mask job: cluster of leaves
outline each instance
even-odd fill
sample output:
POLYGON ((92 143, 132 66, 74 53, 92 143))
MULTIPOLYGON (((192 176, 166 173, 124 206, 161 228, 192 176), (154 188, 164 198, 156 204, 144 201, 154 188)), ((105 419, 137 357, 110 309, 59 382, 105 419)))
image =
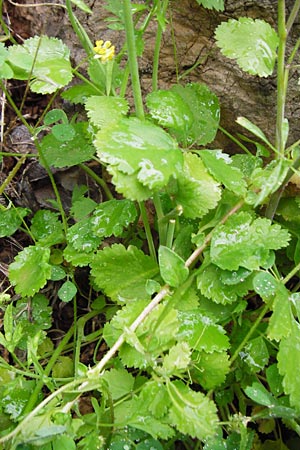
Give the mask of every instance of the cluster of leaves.
MULTIPOLYGON (((146 96, 147 118, 129 115, 129 104, 124 96, 104 95, 107 91, 114 93, 123 80, 116 59, 105 66, 88 54, 88 80, 67 89, 62 96, 70 102, 84 105, 87 120, 69 119, 62 110, 54 109, 45 114, 43 125, 31 130, 39 152, 41 162, 47 170, 82 165, 94 158, 102 165, 119 195, 97 204, 89 195, 87 186, 75 186, 68 215, 62 210, 59 195, 51 208, 35 211, 12 205, 0 209, 0 237, 9 237, 22 227, 33 243, 19 252, 9 267, 8 278, 18 297, 16 301, 6 293, 0 294, 5 319, 0 343, 10 354, 14 364, 0 358, 0 441, 6 448, 51 449, 152 449, 175 448, 177 441, 184 442, 188 449, 197 439, 204 450, 268 448, 259 439, 259 432, 271 434, 276 426, 274 419, 278 418, 295 431, 299 431, 300 391, 296 375, 300 358, 300 296, 288 283, 299 268, 299 198, 285 198, 280 202, 274 221, 261 215, 269 198, 285 183, 295 162, 294 148, 270 162, 264 162, 271 151, 277 150, 258 127, 245 118, 238 118, 238 123, 254 136, 257 153, 230 156, 218 149, 211 149, 219 127, 220 109, 218 98, 207 86, 199 83, 177 84, 166 90, 155 90, 146 96), (55 297, 63 304, 85 298, 76 276, 83 268, 88 275, 88 312, 78 319, 55 348, 48 335, 53 311, 48 299, 55 297), (109 350, 106 356, 91 369, 80 361, 80 346, 94 340, 109 350), (84 327, 93 317, 102 315, 104 327, 86 336, 84 327), (151 231, 143 201, 152 202, 156 215, 151 231), (79 397, 88 391, 90 412, 82 414, 79 397), (221 431, 220 420, 228 423, 225 435, 221 431), (49 391, 49 397, 43 400, 43 388, 49 391), (73 358, 64 354, 75 348, 73 358), (257 427, 247 428, 249 422, 255 423, 257 427)), ((69 84, 73 73, 67 47, 59 40, 42 36, 28 39, 23 45, 0 46, 0 78, 27 80, 35 93, 50 94, 69 84)), ((265 21, 242 18, 223 23, 216 29, 216 41, 224 55, 235 60, 243 70, 257 76, 268 76, 273 72, 279 39, 275 30, 265 21)), ((116 29, 127 28, 121 2, 107 1, 107 9, 115 15, 109 24, 116 29)), ((205 7, 222 10, 225 4, 220 0, 196 0, 205 7)), ((132 13, 145 14, 147 6, 132 5, 132 13)), ((88 13, 82 1, 72 1, 88 13)), ((165 22, 158 14, 158 23, 164 28, 165 22)), ((287 131, 286 120, 282 125, 283 135, 287 131)), ((159 2, 154 2, 151 18, 159 2)), ((100 186, 107 188, 103 179, 100 186)))

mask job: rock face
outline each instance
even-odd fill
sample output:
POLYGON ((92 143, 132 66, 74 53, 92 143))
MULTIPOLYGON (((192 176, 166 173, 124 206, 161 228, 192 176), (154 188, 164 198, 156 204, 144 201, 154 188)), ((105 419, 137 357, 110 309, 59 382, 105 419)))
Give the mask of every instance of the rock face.
MULTIPOLYGON (((272 140, 275 132, 276 80, 275 72, 270 78, 261 78, 248 75, 241 71, 235 62, 223 57, 215 44, 214 31, 218 24, 231 18, 237 18, 242 16, 266 20, 276 29, 276 0, 225 0, 226 10, 221 13, 200 7, 195 0, 170 1, 168 26, 164 34, 159 71, 159 88, 168 88, 180 78, 180 82, 204 82, 219 96, 221 107, 221 125, 231 133, 244 132, 235 122, 237 116, 244 116, 257 124, 272 140), (188 70, 196 63, 200 63, 193 71, 188 70)), ((9 6, 10 21, 16 24, 18 33, 23 37, 43 33, 61 38, 70 48, 76 64, 85 56, 69 23, 67 15, 63 8, 42 6, 23 8, 9 6)), ((108 14, 104 9, 102 0, 86 0, 94 14, 88 15, 76 10, 78 17, 92 40, 101 39, 113 41, 118 50, 124 41, 124 33, 108 30, 105 20, 108 14)), ((299 122, 300 110, 298 105, 300 97, 298 82, 299 75, 296 70, 291 73, 291 80, 286 115, 290 122, 290 142, 300 138, 300 129, 299 122)), ((143 92, 147 93, 151 88, 151 78, 155 30, 155 23, 149 27, 145 36, 145 49, 140 61, 140 68, 143 92)), ((215 145, 219 146, 229 153, 234 151, 233 144, 219 132, 215 145)), ((294 27, 288 49, 292 49, 292 44, 296 39, 300 29, 299 22, 294 27)), ((294 2, 287 0, 287 15, 294 2)))

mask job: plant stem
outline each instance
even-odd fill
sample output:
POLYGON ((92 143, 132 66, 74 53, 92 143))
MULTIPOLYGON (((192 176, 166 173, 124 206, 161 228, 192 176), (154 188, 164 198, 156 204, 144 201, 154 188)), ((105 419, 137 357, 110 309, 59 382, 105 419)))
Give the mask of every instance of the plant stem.
POLYGON ((70 22, 81 44, 88 56, 92 55, 93 53, 93 45, 87 34, 82 26, 73 12, 71 2, 71 0, 66 0, 66 6, 70 22))
POLYGON ((298 169, 300 165, 300 156, 298 157, 297 157, 292 166, 288 171, 286 176, 279 189, 271 195, 266 211, 265 215, 267 219, 273 220, 275 214, 279 204, 281 198, 287 184, 294 173, 294 171, 298 169))
POLYGON ((131 3, 130 0, 124 0, 123 3, 124 20, 125 24, 126 38, 128 53, 128 57, 131 76, 132 87, 133 93, 136 112, 137 117, 141 120, 145 119, 144 118, 144 110, 141 90, 138 64, 137 59, 137 55, 135 41, 135 35, 133 22, 132 17, 131 3))
POLYGON ((151 231, 146 208, 144 203, 143 202, 139 202, 139 206, 141 214, 147 239, 150 254, 154 261, 157 261, 156 251, 155 248, 151 231))
POLYGON ((284 157, 285 143, 285 139, 283 131, 285 112, 286 93, 287 85, 287 79, 285 65, 285 56, 287 33, 286 27, 285 10, 285 0, 278 0, 278 25, 279 45, 278 50, 277 73, 277 105, 276 128, 276 148, 278 152, 278 156, 282 158, 284 157))
POLYGON ((297 17, 300 7, 300 0, 296 0, 294 4, 291 12, 286 24, 286 31, 288 35, 294 22, 297 17))
POLYGON ((161 201, 158 193, 154 193, 153 196, 153 201, 155 208, 157 217, 157 221, 159 237, 159 241, 160 245, 164 245, 166 244, 167 236, 167 230, 168 224, 167 222, 163 220, 164 216, 164 213, 162 207, 161 201))
POLYGON ((272 302, 268 302, 262 309, 259 315, 249 331, 232 356, 230 360, 230 364, 232 365, 239 355, 240 352, 244 347, 258 326, 265 315, 269 310, 271 308, 272 302))
POLYGON ((111 200, 114 198, 107 185, 105 181, 94 172, 94 171, 84 164, 80 163, 82 164, 79 164, 79 167, 87 173, 96 183, 100 185, 105 193, 107 198, 110 200, 111 200))
MULTIPOLYGON (((186 260, 185 265, 188 268, 195 262, 202 253, 209 243, 212 237, 213 233, 213 229, 206 237, 203 244, 193 252, 193 254, 186 260)), ((229 217, 236 213, 244 204, 244 200, 241 200, 221 219, 219 223, 223 224, 227 221, 229 217)))
MULTIPOLYGON (((158 77, 159 59, 162 36, 164 31, 161 21, 158 20, 158 27, 156 35, 156 39, 155 44, 153 62, 152 84, 152 90, 155 91, 158 89, 158 77)), ((169 0, 164 0, 161 2, 159 2, 159 6, 160 6, 158 14, 165 19, 166 11, 168 7, 169 0)))
POLYGON ((49 376, 52 369, 59 356, 62 352, 66 344, 70 339, 74 331, 74 325, 68 331, 57 347, 54 351, 44 371, 43 376, 37 383, 35 388, 28 401, 24 409, 22 414, 25 415, 31 412, 35 405, 38 399, 38 397, 45 383, 46 378, 49 376))

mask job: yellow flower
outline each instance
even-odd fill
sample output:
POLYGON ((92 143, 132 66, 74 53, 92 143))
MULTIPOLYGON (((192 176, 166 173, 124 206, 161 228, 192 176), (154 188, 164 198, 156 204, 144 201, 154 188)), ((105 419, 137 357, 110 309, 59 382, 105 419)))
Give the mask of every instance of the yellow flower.
POLYGON ((113 59, 115 55, 115 46, 112 45, 110 41, 108 41, 98 40, 97 42, 96 40, 96 45, 94 48, 95 54, 94 58, 99 59, 103 62, 105 62, 113 59))

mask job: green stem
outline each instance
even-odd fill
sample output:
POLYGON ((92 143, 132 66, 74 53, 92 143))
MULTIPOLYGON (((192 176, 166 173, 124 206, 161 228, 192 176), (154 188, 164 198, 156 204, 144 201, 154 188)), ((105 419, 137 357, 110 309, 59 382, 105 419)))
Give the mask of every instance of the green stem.
POLYGON ((294 4, 291 12, 289 17, 287 21, 286 28, 287 34, 289 34, 294 22, 297 17, 300 7, 300 0, 296 0, 294 4))
MULTIPOLYGON (((18 160, 16 164, 8 175, 3 183, 0 187, 0 195, 2 195, 7 186, 8 186, 15 176, 23 164, 26 159, 26 155, 22 155, 20 159, 18 160)), ((19 153, 18 156, 20 156, 19 153)))
MULTIPOLYGON (((152 87, 153 91, 156 91, 158 88, 158 77, 159 59, 162 37, 164 30, 159 20, 158 21, 158 27, 156 35, 156 39, 155 44, 153 62, 152 87)), ((169 0, 163 0, 160 4, 160 9, 158 13, 159 14, 165 19, 166 11, 168 7, 169 0)))
POLYGON ((168 248, 172 248, 174 236, 175 227, 176 225, 176 221, 175 219, 171 219, 169 222, 167 233, 166 245, 168 248))
POLYGON ((35 406, 37 402, 40 392, 45 384, 45 379, 49 376, 52 369, 59 356, 62 352, 66 344, 70 339, 74 331, 74 327, 71 327, 66 334, 57 347, 54 351, 44 371, 43 377, 38 381, 34 390, 27 403, 25 409, 24 407, 23 416, 31 412, 35 406))
POLYGON ((143 202, 139 202, 139 206, 141 214, 147 239, 150 254, 152 258, 156 261, 157 261, 157 259, 155 247, 148 218, 147 211, 144 203, 143 202))
POLYGON ((299 168, 300 164, 300 156, 298 157, 297 157, 292 166, 288 171, 286 176, 279 189, 271 195, 266 211, 265 215, 267 219, 273 220, 275 214, 284 191, 286 186, 290 179, 293 175, 295 171, 299 168))
MULTIPOLYGON (((56 199, 62 219, 63 224, 65 233, 67 232, 67 223, 65 214, 61 199, 52 173, 36 138, 35 138, 33 142, 37 149, 40 159, 46 170, 50 180, 56 199)), ((17 116, 20 120, 25 126, 31 135, 33 134, 32 129, 26 120, 23 116, 13 100, 10 94, 0 79, 0 86, 4 92, 10 104, 17 116)))
POLYGON ((285 56, 287 33, 286 27, 285 10, 285 0, 278 0, 278 25, 279 45, 278 50, 277 73, 277 106, 276 129, 276 148, 278 152, 279 157, 282 158, 284 157, 285 144, 285 140, 283 130, 285 114, 286 93, 287 85, 287 76, 285 66, 285 56))
POLYGON ((133 92, 136 114, 139 119, 143 120, 145 116, 144 111, 141 89, 140 82, 136 48, 135 41, 135 35, 133 22, 132 15, 131 4, 130 0, 123 0, 123 6, 125 27, 127 47, 128 51, 128 56, 129 64, 131 75, 132 88, 133 92))
POLYGON ((81 44, 88 56, 93 55, 94 51, 93 50, 94 47, 90 39, 82 26, 73 12, 71 2, 70 0, 66 0, 66 6, 70 22, 81 44))
POLYGON ((228 137, 243 150, 249 155, 252 156, 252 154, 244 144, 243 144, 236 138, 225 129, 223 127, 219 126, 218 129, 224 133, 222 134, 224 134, 228 137))
POLYGON ((105 193, 106 197, 110 200, 111 200, 114 198, 107 185, 105 181, 97 175, 94 171, 84 164, 79 164, 79 167, 87 173, 96 183, 100 185, 105 193))
POLYGON ((300 269, 300 263, 298 263, 289 274, 287 274, 285 278, 282 280, 282 284, 286 284, 300 269))
POLYGON ((167 237, 167 231, 168 223, 162 219, 164 219, 164 213, 162 207, 161 201, 158 193, 154 193, 153 196, 153 201, 155 208, 156 212, 158 229, 160 245, 166 245, 167 237))
POLYGON ((239 355, 239 354, 255 331, 258 326, 261 322, 266 313, 269 311, 272 305, 272 302, 270 302, 264 306, 261 311, 259 315, 249 331, 234 353, 230 360, 230 364, 232 365, 239 355))

